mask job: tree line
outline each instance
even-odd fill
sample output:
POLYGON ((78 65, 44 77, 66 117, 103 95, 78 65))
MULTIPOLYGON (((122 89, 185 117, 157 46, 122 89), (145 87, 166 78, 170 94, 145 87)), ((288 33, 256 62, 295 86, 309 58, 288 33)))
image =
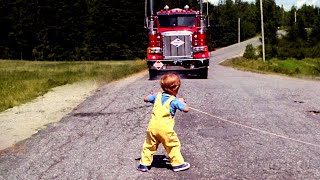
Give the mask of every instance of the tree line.
POLYGON ((14 0, 10 1, 6 0, 0 0, 0 59, 7 59, 48 60, 88 60, 121 59, 131 59, 144 57, 146 38, 146 31, 143 27, 144 9, 144 0, 136 1, 114 0, 110 1, 92 0, 14 0))
MULTIPOLYGON (((0 59, 50 60, 115 60, 145 58, 147 45, 147 31, 144 27, 144 18, 145 4, 144 0, 131 1, 119 0, 34 0, 0 0, 0 59)), ((285 27, 289 32, 288 38, 282 40, 296 40, 304 48, 316 46, 319 41, 319 8, 308 6, 304 6, 300 9, 293 8, 286 12, 283 8, 276 5, 274 0, 263 0, 267 52, 271 56, 287 56, 288 49, 279 52, 280 44, 288 44, 278 40, 276 33, 279 27, 285 27), (300 40, 290 37, 304 36, 300 40)), ((253 3, 244 2, 240 0, 220 0, 218 5, 209 4, 208 8, 209 26, 207 31, 210 50, 238 42, 238 19, 241 19, 241 41, 257 35, 261 31, 260 18, 260 0, 253 3)), ((199 10, 199 0, 177 0, 173 1, 165 0, 163 1, 155 1, 155 11, 160 10, 167 4, 172 8, 177 7, 182 8, 187 4, 193 9, 199 10)), ((205 2, 204 7, 206 13, 207 6, 205 2)), ((290 45, 298 46, 296 42, 290 45)))
POLYGON ((320 8, 311 6, 304 5, 299 9, 293 8, 288 12, 283 12, 281 21, 283 28, 287 31, 287 35, 286 35, 281 38, 274 38, 274 42, 269 42, 266 47, 266 54, 268 59, 275 57, 280 59, 284 59, 292 57, 298 59, 298 60, 306 58, 320 58, 320 8))

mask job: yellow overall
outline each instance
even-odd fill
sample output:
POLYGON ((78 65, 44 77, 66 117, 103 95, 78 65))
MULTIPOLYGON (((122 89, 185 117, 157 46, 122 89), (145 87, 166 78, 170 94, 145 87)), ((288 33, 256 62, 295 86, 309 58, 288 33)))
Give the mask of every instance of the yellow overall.
POLYGON ((170 102, 176 98, 172 96, 164 103, 166 104, 162 105, 162 93, 158 93, 155 101, 151 118, 147 131, 147 135, 143 145, 143 151, 142 149, 140 164, 146 166, 150 166, 153 160, 153 155, 156 151, 160 143, 162 143, 169 157, 172 166, 178 166, 183 164, 184 160, 180 151, 181 147, 180 142, 176 133, 173 129, 174 125, 174 120, 170 114, 170 102))

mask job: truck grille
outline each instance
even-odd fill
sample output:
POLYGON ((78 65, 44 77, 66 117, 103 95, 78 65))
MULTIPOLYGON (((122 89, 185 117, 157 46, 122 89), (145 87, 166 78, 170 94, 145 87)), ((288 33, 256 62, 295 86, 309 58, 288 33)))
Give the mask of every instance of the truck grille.
POLYGON ((192 58, 192 32, 188 31, 169 31, 171 32, 166 32, 162 33, 163 41, 163 51, 164 59, 186 58, 192 58))

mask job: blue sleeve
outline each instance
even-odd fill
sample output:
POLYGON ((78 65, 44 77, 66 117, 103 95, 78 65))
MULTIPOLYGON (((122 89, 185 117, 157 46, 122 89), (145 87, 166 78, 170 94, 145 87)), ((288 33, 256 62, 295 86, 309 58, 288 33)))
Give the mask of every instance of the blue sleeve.
POLYGON ((151 94, 153 95, 148 95, 148 102, 153 103, 155 102, 157 95, 158 94, 151 94))
POLYGON ((176 98, 177 99, 175 99, 171 102, 171 106, 173 106, 173 109, 177 109, 181 111, 183 111, 186 107, 186 103, 184 103, 180 101, 176 98))

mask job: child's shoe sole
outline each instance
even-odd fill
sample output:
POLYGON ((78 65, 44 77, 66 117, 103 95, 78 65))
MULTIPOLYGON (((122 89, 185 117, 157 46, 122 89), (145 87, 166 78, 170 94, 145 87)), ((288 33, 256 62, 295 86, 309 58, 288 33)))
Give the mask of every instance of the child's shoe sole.
POLYGON ((140 164, 137 168, 137 170, 143 172, 147 172, 148 171, 148 167, 146 166, 144 166, 140 164))
POLYGON ((186 170, 190 168, 190 164, 187 162, 185 162, 185 163, 179 166, 175 166, 173 167, 173 171, 177 172, 180 171, 186 170))

